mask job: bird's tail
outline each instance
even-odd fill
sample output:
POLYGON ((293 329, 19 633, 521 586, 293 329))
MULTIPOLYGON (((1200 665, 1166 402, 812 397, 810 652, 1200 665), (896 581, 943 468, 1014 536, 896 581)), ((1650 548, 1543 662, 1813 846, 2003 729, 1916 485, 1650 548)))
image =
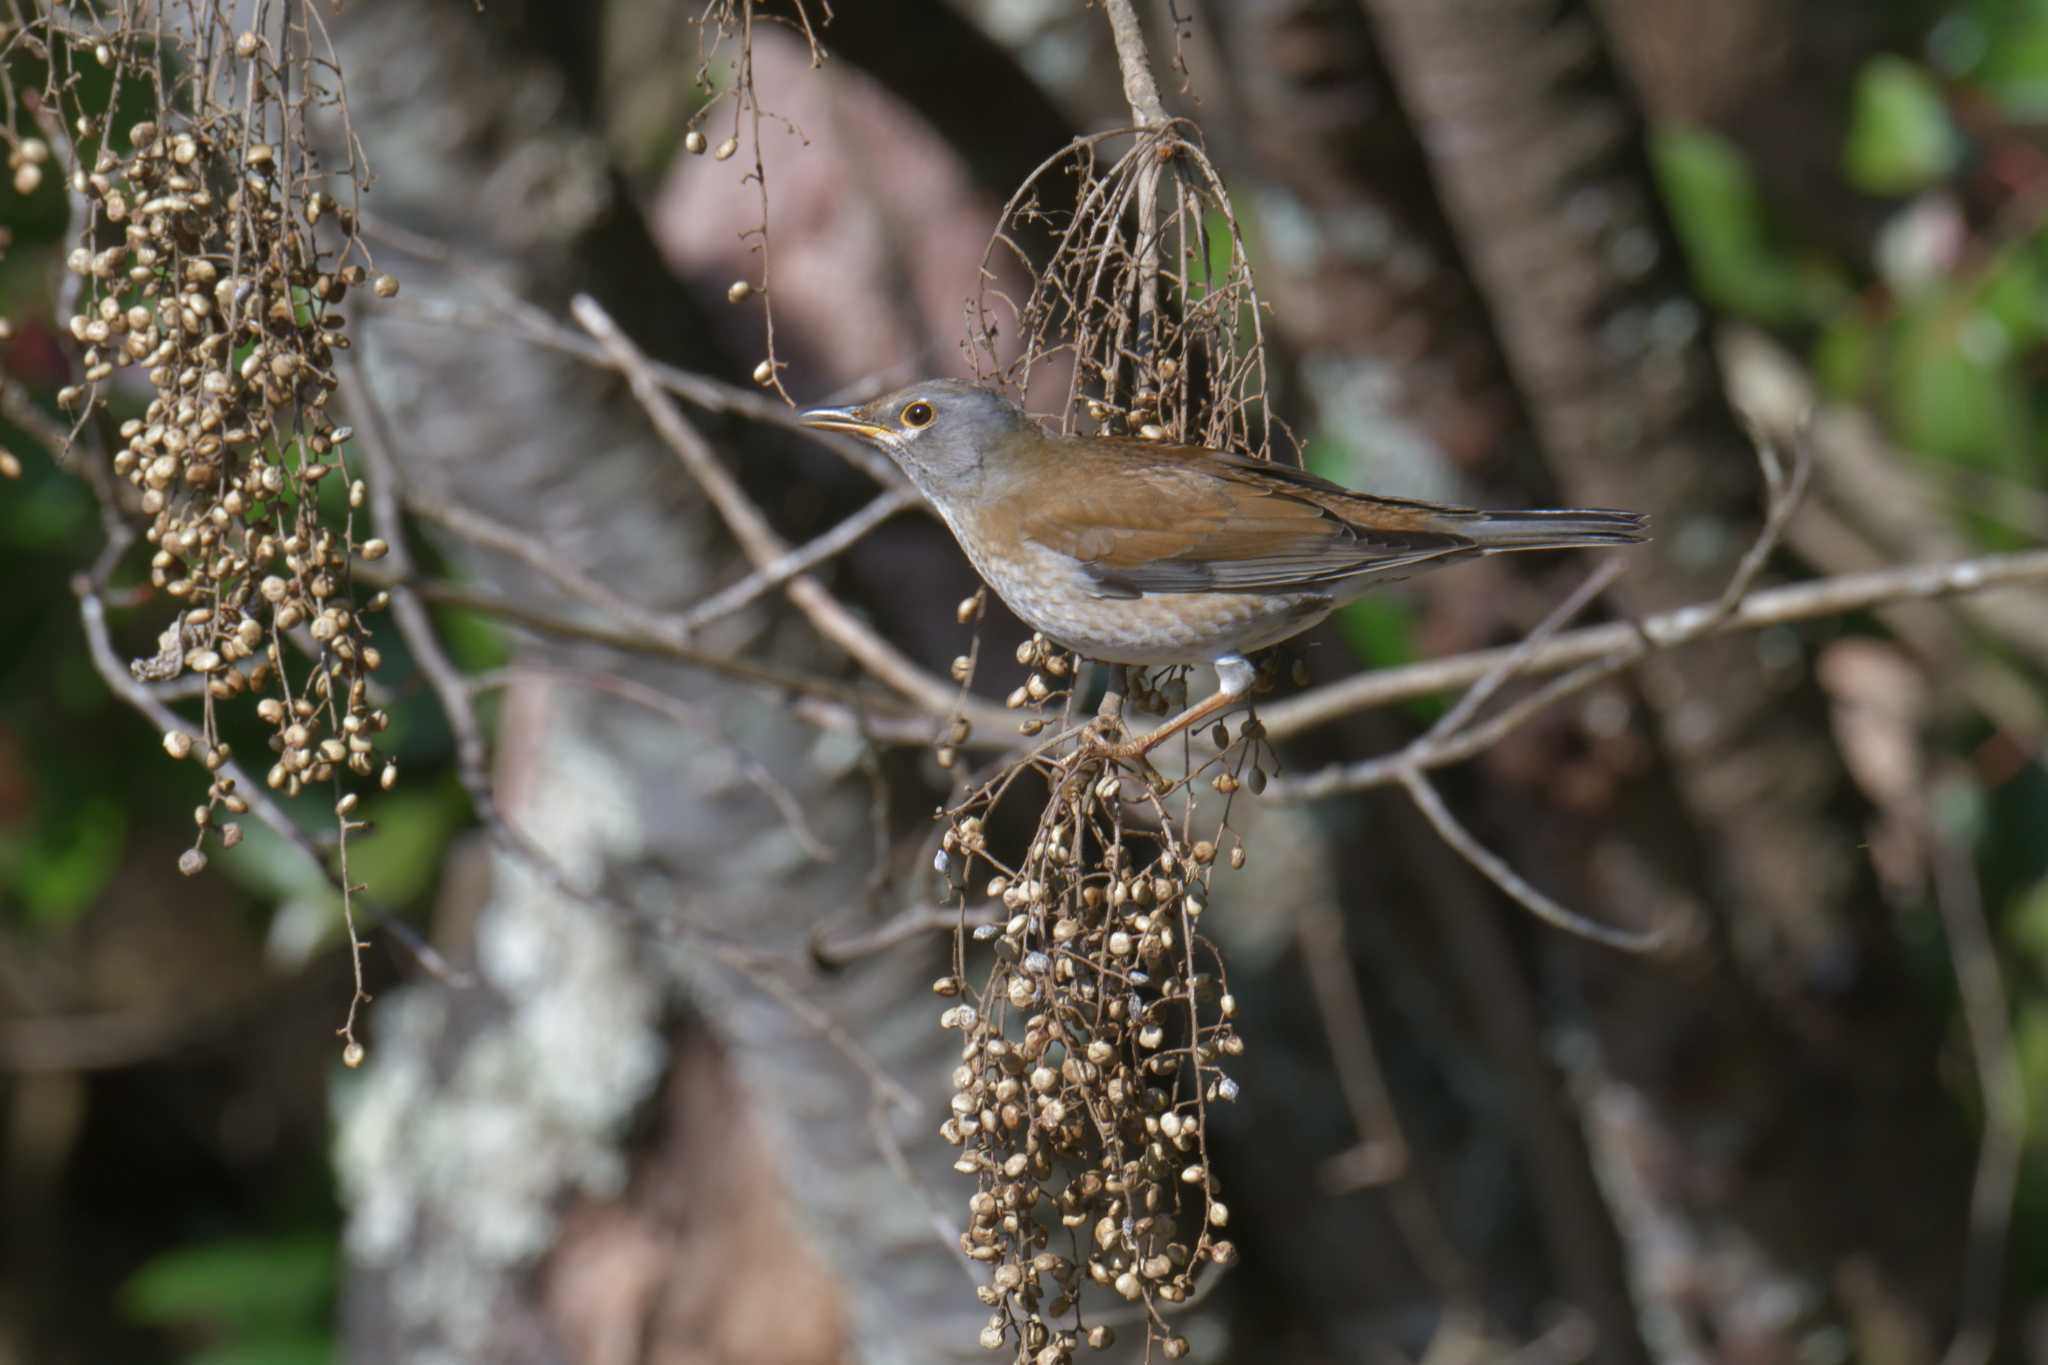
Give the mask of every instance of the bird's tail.
POLYGON ((1648 539, 1644 514, 1610 509, 1532 509, 1528 510, 1478 512, 1458 529, 1485 553, 1543 549, 1554 549, 1640 543, 1648 539))

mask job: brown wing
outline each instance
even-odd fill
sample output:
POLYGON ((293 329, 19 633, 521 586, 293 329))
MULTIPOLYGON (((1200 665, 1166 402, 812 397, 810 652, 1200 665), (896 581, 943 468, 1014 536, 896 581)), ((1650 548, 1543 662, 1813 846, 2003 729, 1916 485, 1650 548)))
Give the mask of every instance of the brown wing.
POLYGON ((1115 480, 1070 480, 1020 511, 1019 527, 1024 538, 1077 559, 1104 596, 1207 591, 1277 592, 1311 590, 1363 573, 1380 573, 1474 549, 1472 540, 1428 525, 1439 510, 1432 505, 1366 498, 1296 469, 1228 457, 1197 449, 1104 441, 1095 449, 1119 468, 1115 480))

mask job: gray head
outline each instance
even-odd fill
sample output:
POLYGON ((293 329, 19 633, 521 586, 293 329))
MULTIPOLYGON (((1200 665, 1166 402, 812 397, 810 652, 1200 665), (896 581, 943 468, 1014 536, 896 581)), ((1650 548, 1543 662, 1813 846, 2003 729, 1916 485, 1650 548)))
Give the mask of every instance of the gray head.
POLYGON ((856 435, 880 447, 899 464, 923 493, 933 499, 972 496, 983 488, 985 460, 991 449, 1017 434, 1042 435, 1042 431, 1022 409, 1001 395, 961 380, 933 379, 914 384, 857 406, 814 408, 799 415, 803 425, 856 435))

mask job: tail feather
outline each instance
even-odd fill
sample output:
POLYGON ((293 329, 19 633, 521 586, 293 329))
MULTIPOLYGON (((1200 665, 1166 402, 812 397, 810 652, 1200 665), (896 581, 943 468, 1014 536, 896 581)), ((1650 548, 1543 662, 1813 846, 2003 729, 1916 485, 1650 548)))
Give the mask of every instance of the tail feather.
POLYGON ((1540 549, 1552 549, 1640 543, 1648 539, 1644 514, 1609 509, 1532 509, 1480 512, 1459 529, 1485 553, 1540 549))

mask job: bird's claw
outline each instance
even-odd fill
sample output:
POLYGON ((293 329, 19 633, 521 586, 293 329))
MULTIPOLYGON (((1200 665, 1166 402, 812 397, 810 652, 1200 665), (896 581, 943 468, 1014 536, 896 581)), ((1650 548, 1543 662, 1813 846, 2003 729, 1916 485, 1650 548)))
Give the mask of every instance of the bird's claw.
POLYGON ((1147 757, 1152 746, 1144 737, 1133 737, 1120 721, 1104 718, 1090 724, 1081 736, 1084 750, 1117 766, 1131 768, 1149 787, 1162 791, 1169 785, 1166 778, 1155 769, 1147 757))

